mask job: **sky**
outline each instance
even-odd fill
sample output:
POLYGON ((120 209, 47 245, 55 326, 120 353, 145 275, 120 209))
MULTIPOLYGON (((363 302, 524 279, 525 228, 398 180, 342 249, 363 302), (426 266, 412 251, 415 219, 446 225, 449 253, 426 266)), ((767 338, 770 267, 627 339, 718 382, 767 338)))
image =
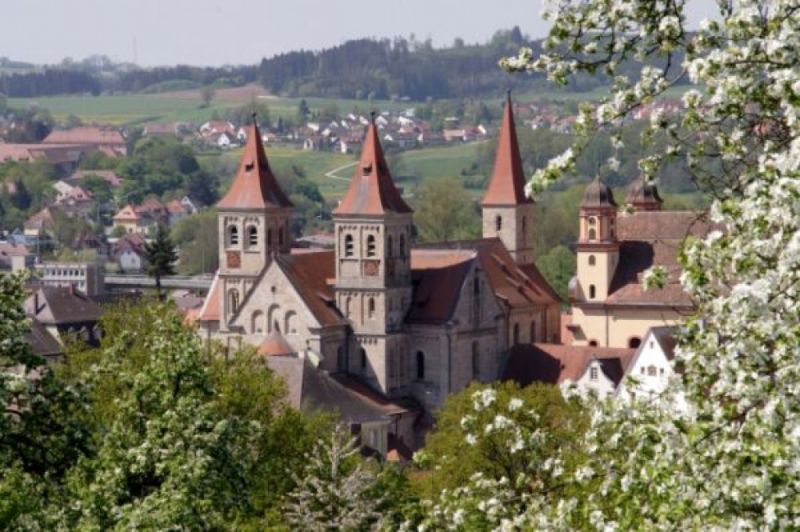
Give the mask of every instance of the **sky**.
MULTIPOLYGON (((278 53, 301 49, 315 50, 336 45, 353 38, 408 36, 413 33, 420 40, 431 37, 435 46, 450 45, 457 36, 469 43, 487 41, 496 30, 519 26, 525 34, 535 37, 545 36, 549 24, 539 18, 542 0, 153 0, 0 0, 0 56, 41 64, 59 63, 65 56, 78 60, 93 54, 104 54, 117 62, 134 61, 143 66, 182 64, 202 65, 251 64, 278 53)), ((695 4, 710 3, 710 0, 694 0, 695 4)))

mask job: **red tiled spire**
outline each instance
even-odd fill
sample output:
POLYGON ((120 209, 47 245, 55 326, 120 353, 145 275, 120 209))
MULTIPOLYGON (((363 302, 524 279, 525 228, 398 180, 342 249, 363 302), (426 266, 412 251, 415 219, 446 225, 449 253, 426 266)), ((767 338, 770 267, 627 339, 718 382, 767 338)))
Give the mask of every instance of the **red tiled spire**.
POLYGON ((256 124, 254 115, 253 124, 247 128, 247 141, 237 173, 229 190, 216 206, 220 209, 265 209, 289 207, 294 206, 280 188, 274 175, 270 169, 262 143, 260 132, 256 124))
POLYGON ((413 210, 408 206, 395 186, 384 157, 373 115, 373 119, 368 128, 361 155, 348 191, 333 214, 346 214, 379 215, 389 212, 402 213, 409 213, 413 210))
POLYGON ((510 91, 507 97, 493 172, 488 186, 482 200, 482 206, 505 206, 532 203, 533 199, 527 198, 524 191, 525 179, 518 143, 513 115, 510 91))

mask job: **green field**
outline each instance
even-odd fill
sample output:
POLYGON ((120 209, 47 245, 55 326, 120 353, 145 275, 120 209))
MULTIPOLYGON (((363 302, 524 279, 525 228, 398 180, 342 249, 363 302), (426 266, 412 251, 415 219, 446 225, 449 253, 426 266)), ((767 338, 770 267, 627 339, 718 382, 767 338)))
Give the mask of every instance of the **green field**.
MULTIPOLYGON (((275 172, 280 175, 290 172, 293 165, 302 168, 308 178, 314 181, 319 187, 322 194, 332 200, 346 193, 357 158, 351 154, 323 151, 304 151, 298 147, 279 145, 265 148, 268 158, 275 172)), ((460 177, 462 169, 469 166, 476 158, 480 143, 471 143, 412 150, 402 153, 402 174, 417 176, 419 180, 400 183, 411 193, 418 186, 428 180, 450 177, 460 177)), ((229 170, 221 178, 224 185, 231 178, 242 151, 238 149, 225 152, 208 152, 197 155, 203 164, 217 167, 222 161, 229 170)), ((394 168, 393 174, 400 175, 394 168)), ((481 191, 472 191, 476 194, 481 191)))
MULTIPOLYGON (((66 96, 27 98, 12 98, 8 100, 12 107, 25 108, 33 105, 49 110, 57 120, 63 120, 70 115, 77 116, 89 124, 93 122, 120 125, 140 124, 146 122, 186 122, 201 123, 210 119, 214 111, 223 112, 227 109, 249 104, 252 98, 243 94, 241 98, 217 98, 212 101, 210 107, 201 108, 199 98, 172 97, 168 94, 103 95, 97 96, 66 96)), ((406 102, 375 101, 315 98, 306 98, 308 104, 313 110, 335 105, 341 113, 345 114, 357 109, 365 114, 373 108, 379 110, 402 110, 414 105, 406 102)), ((279 116, 295 118, 300 99, 271 97, 266 99, 258 98, 258 103, 266 104, 270 109, 273 119, 279 116)))

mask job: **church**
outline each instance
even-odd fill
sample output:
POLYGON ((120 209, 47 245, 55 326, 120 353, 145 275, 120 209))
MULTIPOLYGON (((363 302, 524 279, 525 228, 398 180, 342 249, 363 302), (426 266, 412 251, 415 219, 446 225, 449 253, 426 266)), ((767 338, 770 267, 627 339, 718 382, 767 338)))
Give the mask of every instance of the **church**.
POLYGON ((683 241, 690 236, 703 237, 711 228, 703 212, 662 210, 662 200, 655 185, 646 183, 642 177, 629 187, 625 209, 619 209, 611 189, 596 177, 585 191, 579 210, 579 238, 576 246, 577 274, 570 283, 571 316, 563 323, 572 336, 563 340, 576 346, 592 346, 637 349, 650 328, 674 325, 694 312, 695 305, 680 284, 681 269, 677 259, 683 241), (644 290, 643 275, 650 268, 657 265, 667 269, 666 286, 644 290))
POLYGON ((234 347, 244 343, 257 347, 267 358, 291 356, 309 361, 319 371, 337 378, 337 382, 372 394, 369 400, 402 402, 415 406, 418 413, 429 414, 450 394, 466 387, 473 380, 489 382, 499 378, 506 353, 515 343, 560 342, 560 299, 533 264, 534 204, 524 193, 524 176, 510 98, 506 105, 493 172, 482 200, 482 239, 419 244, 412 240, 413 212, 396 186, 387 165, 374 121, 368 125, 361 154, 349 187, 333 214, 335 250, 293 249, 289 225, 293 205, 280 188, 267 160, 257 125, 252 124, 234 182, 218 204, 219 268, 196 322, 200 335, 234 347))

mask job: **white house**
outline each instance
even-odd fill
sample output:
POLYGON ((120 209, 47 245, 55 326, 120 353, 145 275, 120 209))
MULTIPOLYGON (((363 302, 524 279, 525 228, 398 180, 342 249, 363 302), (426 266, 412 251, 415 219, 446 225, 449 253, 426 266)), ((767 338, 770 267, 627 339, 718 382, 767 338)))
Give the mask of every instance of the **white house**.
MULTIPOLYGON (((620 384, 616 394, 623 400, 656 397, 666 390, 675 372, 673 364, 676 344, 675 327, 664 326, 649 329, 627 368, 625 372, 625 377, 620 384)), ((680 411, 686 408, 686 403, 684 397, 676 397, 672 401, 680 411)))

